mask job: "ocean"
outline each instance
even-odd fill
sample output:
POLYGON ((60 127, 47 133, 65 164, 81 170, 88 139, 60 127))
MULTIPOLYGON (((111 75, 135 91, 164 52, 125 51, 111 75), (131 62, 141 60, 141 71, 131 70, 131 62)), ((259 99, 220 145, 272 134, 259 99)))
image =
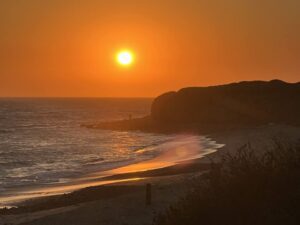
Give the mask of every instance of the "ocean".
POLYGON ((150 113, 152 99, 138 98, 119 99, 115 98, 6 98, 0 100, 0 193, 19 188, 45 185, 67 183, 73 180, 95 172, 109 170, 155 158, 164 151, 176 148, 176 145, 185 145, 193 141, 193 149, 197 144, 197 157, 210 150, 217 147, 216 143, 204 137, 178 137, 178 135, 171 135, 126 131, 112 131, 96 129, 88 129, 80 125, 114 120, 125 119, 129 117, 142 117, 150 113))

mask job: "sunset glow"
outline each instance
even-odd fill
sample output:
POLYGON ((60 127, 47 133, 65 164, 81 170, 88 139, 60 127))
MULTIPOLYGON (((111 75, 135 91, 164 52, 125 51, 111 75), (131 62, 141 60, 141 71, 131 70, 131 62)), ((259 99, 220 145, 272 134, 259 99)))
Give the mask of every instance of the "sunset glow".
POLYGON ((208 224, 212 225, 237 224, 282 225, 286 221, 291 225, 300 224, 300 138, 300 0, 255 1, 251 0, 128 0, 0 0, 0 224, 13 224, 42 225, 46 224, 87 225, 163 225, 178 224, 191 225, 208 224))
POLYGON ((271 5, 267 0, 258 7, 250 0, 241 1, 235 0, 230 2, 219 0, 211 2, 202 0, 178 1, 155 0, 149 1, 112 1, 96 0, 79 1, 75 5, 74 1, 53 1, 49 0, 39 1, 30 0, 26 1, 1 1, 0 6, 0 66, 0 96, 7 97, 154 97, 168 91, 190 86, 207 86, 223 84, 245 80, 270 80, 275 78, 291 82, 298 82, 300 70, 299 63, 300 56, 299 1, 291 0, 284 1, 274 0, 271 5))
POLYGON ((122 51, 118 53, 117 56, 117 61, 120 65, 127 66, 132 64, 133 62, 133 58, 134 58, 132 53, 129 51, 122 51))

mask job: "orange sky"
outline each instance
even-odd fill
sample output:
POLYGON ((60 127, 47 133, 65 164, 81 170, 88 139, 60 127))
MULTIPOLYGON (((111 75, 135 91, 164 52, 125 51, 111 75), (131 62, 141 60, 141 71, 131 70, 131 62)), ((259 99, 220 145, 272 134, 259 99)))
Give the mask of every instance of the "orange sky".
POLYGON ((166 91, 175 90, 187 86, 202 86, 226 83, 243 80, 268 80, 276 78, 292 82, 300 81, 300 0, 214 0, 210 1, 202 0, 96 0, 6 0, 0 2, 0 96, 27 96, 46 97, 50 96, 121 97, 156 96, 166 91), (135 63, 131 67, 123 68, 117 65, 114 59, 117 51, 124 48, 132 49, 136 55, 135 63))

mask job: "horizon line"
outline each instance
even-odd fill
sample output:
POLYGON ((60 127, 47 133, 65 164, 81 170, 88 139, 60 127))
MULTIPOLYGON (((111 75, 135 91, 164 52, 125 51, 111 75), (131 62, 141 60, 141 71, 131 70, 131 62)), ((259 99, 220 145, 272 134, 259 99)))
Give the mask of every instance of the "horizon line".
POLYGON ((106 99, 104 98, 109 99, 115 98, 122 99, 127 99, 140 98, 147 99, 145 98, 151 99, 156 97, 142 96, 137 96, 139 97, 131 96, 122 97, 104 96, 0 96, 0 99, 23 99, 27 98, 27 99, 31 98, 31 99, 35 98, 44 99, 49 98, 69 98, 96 98, 101 99, 99 98, 106 99))

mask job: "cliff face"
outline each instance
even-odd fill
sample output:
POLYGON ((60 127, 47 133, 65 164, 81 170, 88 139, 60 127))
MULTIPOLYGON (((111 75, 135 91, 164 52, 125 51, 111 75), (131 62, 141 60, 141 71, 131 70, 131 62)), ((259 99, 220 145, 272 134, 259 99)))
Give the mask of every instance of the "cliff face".
POLYGON ((243 82, 217 86, 205 87, 191 87, 182 89, 177 92, 170 92, 157 97, 152 104, 151 117, 154 121, 165 123, 208 125, 219 124, 219 125, 234 124, 251 124, 280 123, 292 123, 300 124, 300 83, 288 83, 278 80, 273 80, 268 82, 260 81, 243 82))

